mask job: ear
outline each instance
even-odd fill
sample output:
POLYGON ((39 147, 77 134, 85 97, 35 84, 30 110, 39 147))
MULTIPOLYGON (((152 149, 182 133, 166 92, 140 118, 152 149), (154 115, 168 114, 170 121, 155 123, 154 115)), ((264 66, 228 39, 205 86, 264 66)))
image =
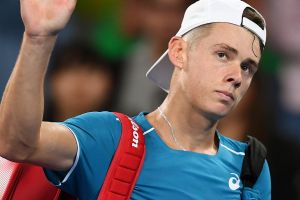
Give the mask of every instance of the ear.
POLYGON ((168 53, 169 59, 174 66, 179 68, 183 68, 184 64, 186 60, 187 50, 187 43, 183 38, 176 36, 173 36, 169 42, 168 47, 168 53))

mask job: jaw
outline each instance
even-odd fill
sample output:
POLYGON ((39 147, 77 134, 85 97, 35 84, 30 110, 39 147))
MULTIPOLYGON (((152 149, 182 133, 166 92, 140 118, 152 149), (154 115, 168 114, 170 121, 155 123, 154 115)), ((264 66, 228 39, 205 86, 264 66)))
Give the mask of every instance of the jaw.
POLYGON ((207 106, 203 109, 199 109, 204 116, 208 119, 212 121, 218 121, 228 115, 236 106, 234 103, 230 104, 222 102, 216 102, 215 104, 211 104, 207 106))

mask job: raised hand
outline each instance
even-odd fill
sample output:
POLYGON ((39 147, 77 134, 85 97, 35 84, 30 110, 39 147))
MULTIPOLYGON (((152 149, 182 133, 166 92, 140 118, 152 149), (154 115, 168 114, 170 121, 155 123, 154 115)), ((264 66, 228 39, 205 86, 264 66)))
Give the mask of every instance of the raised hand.
POLYGON ((52 36, 57 35, 58 32, 64 28, 68 21, 74 9, 76 4, 76 0, 20 0, 21 8, 21 14, 25 27, 25 32, 28 36, 33 37, 48 36, 52 36))
POLYGON ((18 58, 11 76, 4 92, 0 108, 0 156, 18 162, 27 162, 57 170, 64 170, 69 169, 72 164, 77 151, 76 141, 68 129, 65 129, 54 123, 42 123, 44 103, 44 87, 43 85, 51 53, 54 47, 57 37, 57 33, 65 27, 76 5, 76 0, 20 0, 21 6, 21 12, 25 27, 25 32, 22 44, 18 58))

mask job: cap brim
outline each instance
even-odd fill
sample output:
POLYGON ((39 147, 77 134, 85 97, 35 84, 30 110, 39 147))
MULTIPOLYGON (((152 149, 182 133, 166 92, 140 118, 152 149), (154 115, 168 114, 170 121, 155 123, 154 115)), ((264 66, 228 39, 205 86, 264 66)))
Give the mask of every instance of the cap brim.
POLYGON ((166 92, 168 93, 169 91, 171 79, 173 73, 174 67, 171 63, 169 59, 168 53, 168 49, 153 65, 148 71, 146 74, 146 76, 162 89, 166 92))

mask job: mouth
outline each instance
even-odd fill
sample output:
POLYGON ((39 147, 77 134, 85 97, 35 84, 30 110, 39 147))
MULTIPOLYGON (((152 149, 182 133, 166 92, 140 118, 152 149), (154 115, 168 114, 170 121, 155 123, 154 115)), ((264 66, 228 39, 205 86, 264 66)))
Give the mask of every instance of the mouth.
POLYGON ((220 90, 216 91, 224 100, 229 101, 234 101, 235 100, 234 96, 231 92, 223 91, 218 91, 220 90))

